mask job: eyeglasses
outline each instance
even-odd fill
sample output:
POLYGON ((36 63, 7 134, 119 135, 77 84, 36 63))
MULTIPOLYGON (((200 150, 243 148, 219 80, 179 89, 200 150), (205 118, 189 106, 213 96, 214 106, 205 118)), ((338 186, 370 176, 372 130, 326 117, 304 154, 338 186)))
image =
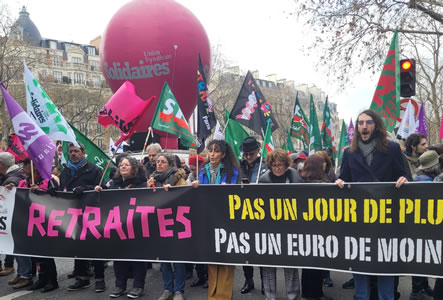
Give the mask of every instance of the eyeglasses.
POLYGON ((255 155, 257 153, 254 151, 250 152, 244 152, 243 155, 245 157, 251 157, 255 155))
POLYGON ((359 126, 363 126, 366 122, 366 125, 373 125, 374 123, 374 121, 372 120, 368 120, 364 121, 362 120, 360 121, 359 119, 358 124, 359 126))
POLYGON ((281 169, 286 167, 286 165, 284 164, 273 164, 272 163, 271 168, 277 169, 281 169))
POLYGON ((162 160, 158 160, 157 159, 156 164, 168 164, 168 161, 162 160))

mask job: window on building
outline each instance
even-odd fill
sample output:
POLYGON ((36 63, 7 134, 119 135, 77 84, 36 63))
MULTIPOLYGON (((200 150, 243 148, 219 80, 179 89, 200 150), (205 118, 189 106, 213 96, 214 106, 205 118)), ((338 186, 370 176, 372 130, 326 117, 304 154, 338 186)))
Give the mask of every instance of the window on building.
POLYGON ((104 144, 104 140, 102 139, 97 139, 97 146, 102 149, 104 149, 105 145, 104 144))
POLYGON ((82 133, 87 134, 87 127, 88 127, 86 122, 81 122, 79 128, 79 129, 82 133))
POLYGON ((52 49, 57 49, 57 45, 55 41, 49 41, 49 47, 52 49))
POLYGON ((74 84, 84 84, 84 75, 83 73, 79 73, 75 72, 74 75, 74 84))
POLYGON ((98 71, 98 61, 92 60, 90 61, 91 65, 91 70, 94 71, 98 71))
POLYGON ((53 57, 53 65, 56 66, 60 66, 61 64, 61 60, 59 56, 55 55, 53 57))
POLYGON ((72 61, 74 66, 76 67, 80 67, 82 64, 82 59, 78 57, 72 57, 72 61))
POLYGON ((96 134, 98 135, 103 133, 103 126, 99 124, 97 124, 96 129, 96 134))
POLYGON ((47 78, 47 74, 46 70, 42 70, 41 77, 44 82, 47 78))
POLYGON ((53 72, 53 73, 55 81, 57 82, 61 82, 62 80, 62 72, 56 71, 53 72))
POLYGON ((98 76, 92 76, 92 80, 94 88, 95 87, 100 87, 100 77, 98 76))
POLYGON ((88 47, 88 55, 96 55, 95 48, 96 47, 88 47))

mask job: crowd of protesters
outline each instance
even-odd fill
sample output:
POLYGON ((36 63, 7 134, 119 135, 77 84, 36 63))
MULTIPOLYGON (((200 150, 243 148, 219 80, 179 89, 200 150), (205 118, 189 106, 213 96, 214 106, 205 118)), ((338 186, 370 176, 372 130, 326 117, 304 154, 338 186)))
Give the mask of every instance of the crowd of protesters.
MULTIPOLYGON (((404 151, 397 142, 388 140, 386 128, 379 115, 370 110, 365 110, 357 116, 355 135, 351 145, 345 149, 340 168, 335 170, 332 149, 309 154, 306 150, 290 154, 282 150, 271 151, 263 161, 260 156, 261 144, 253 137, 246 138, 240 147, 244 159, 238 162, 230 145, 222 140, 211 140, 203 154, 189 157, 188 162, 182 157, 163 151, 159 144, 152 144, 147 147, 145 161, 139 161, 126 152, 116 156, 117 167, 107 182, 101 183, 102 172, 97 166, 87 161, 85 147, 81 144, 70 144, 68 148, 69 159, 60 174, 59 168, 55 168, 52 180, 43 179, 27 157, 22 163, 16 163, 13 154, 0 152, 0 184, 10 191, 14 187, 27 187, 32 192, 38 189, 55 196, 58 191, 70 191, 80 199, 85 191, 92 190, 99 192, 105 189, 162 188, 167 191, 174 186, 192 185, 195 189, 204 184, 245 184, 334 183, 341 189, 348 182, 394 182, 397 189, 407 182, 416 181, 443 182, 443 145, 429 146, 425 135, 412 133, 404 142, 404 151)), ((190 288, 202 286, 208 289, 208 299, 232 299, 234 291, 234 265, 212 265, 173 263, 161 263, 164 292, 158 300, 185 300, 185 281, 191 278, 195 267, 197 276, 190 284, 190 288)), ((3 265, 0 260, 0 276, 15 274, 14 259, 17 265, 17 275, 7 282, 15 289, 26 288, 46 293, 58 288, 56 265, 54 259, 6 255, 3 265), (34 283, 33 278, 38 272, 38 278, 34 283)), ((305 268, 300 272, 298 268, 284 268, 287 299, 333 299, 323 294, 323 287, 334 286, 328 271, 305 268)), ((133 299, 141 297, 145 294, 145 278, 148 269, 153 268, 151 263, 136 261, 114 261, 113 265, 115 276, 115 284, 110 293, 110 298, 117 298, 123 295, 133 299), (127 283, 129 278, 133 278, 132 288, 128 289, 127 283)), ((398 276, 371 276, 353 273, 353 278, 344 284, 342 288, 355 288, 354 299, 398 299, 398 276)), ((105 262, 75 259, 73 272, 69 276, 75 280, 67 289, 73 291, 90 287, 90 277, 95 277, 95 293, 106 291, 104 276, 105 262)), ((443 299, 443 279, 437 279, 434 288, 429 287, 428 278, 412 276, 410 299, 443 299)), ((260 267, 261 290, 266 300, 276 299, 276 267, 260 267)), ((247 294, 255 288, 253 267, 243 266, 244 283, 239 293, 247 294)))

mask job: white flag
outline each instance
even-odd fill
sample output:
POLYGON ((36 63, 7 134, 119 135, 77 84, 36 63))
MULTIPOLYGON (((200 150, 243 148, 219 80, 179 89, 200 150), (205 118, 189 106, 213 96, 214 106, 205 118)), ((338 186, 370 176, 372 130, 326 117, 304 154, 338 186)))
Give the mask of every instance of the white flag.
POLYGON ((129 144, 124 141, 121 143, 118 149, 116 148, 118 147, 114 146, 114 142, 111 137, 110 139, 109 146, 109 153, 111 157, 114 153, 116 150, 116 153, 123 153, 124 151, 124 146, 128 146, 129 144))
POLYGON ((215 130, 214 133, 214 139, 219 140, 224 140, 225 138, 223 131, 220 124, 217 119, 215 130))
POLYGON ((417 125, 415 118, 414 112, 414 108, 411 102, 412 101, 409 101, 405 112, 398 130, 397 135, 405 139, 411 134, 415 132, 417 125))
POLYGON ((69 141, 77 145, 75 135, 71 128, 47 94, 24 63, 24 75, 26 90, 27 112, 35 121, 38 126, 53 140, 69 141))

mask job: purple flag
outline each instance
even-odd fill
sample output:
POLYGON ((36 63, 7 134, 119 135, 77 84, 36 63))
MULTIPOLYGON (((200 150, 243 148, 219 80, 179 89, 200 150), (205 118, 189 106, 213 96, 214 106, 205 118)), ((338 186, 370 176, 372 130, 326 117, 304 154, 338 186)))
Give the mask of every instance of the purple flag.
POLYGON ((423 134, 427 137, 428 136, 428 132, 426 122, 425 112, 424 103, 422 103, 420 109, 418 117, 418 127, 416 128, 416 132, 419 133, 423 134))
POLYGON ((54 155, 55 155, 56 147, 52 140, 47 136, 25 111, 20 106, 7 91, 1 82, 0 83, 4 100, 8 112, 16 134, 19 138, 28 154, 38 170, 42 178, 49 179, 51 178, 51 172, 54 155))
POLYGON ((352 144, 352 142, 354 134, 354 126, 352 120, 352 119, 351 117, 350 123, 348 127, 347 131, 349 142, 349 144, 352 144))

